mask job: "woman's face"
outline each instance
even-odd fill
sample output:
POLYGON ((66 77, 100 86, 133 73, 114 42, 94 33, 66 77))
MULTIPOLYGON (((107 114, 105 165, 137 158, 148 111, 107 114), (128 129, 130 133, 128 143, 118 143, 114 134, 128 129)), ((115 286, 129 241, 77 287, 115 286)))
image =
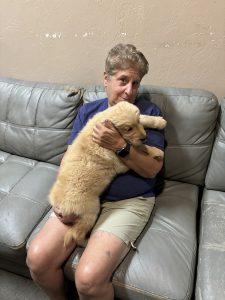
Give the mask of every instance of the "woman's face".
POLYGON ((132 103, 134 103, 135 100, 137 95, 141 80, 142 79, 140 74, 138 70, 133 68, 129 68, 124 70, 119 70, 113 75, 109 75, 105 73, 104 74, 104 86, 105 86, 108 99, 109 106, 112 106, 121 101, 126 101, 132 103))

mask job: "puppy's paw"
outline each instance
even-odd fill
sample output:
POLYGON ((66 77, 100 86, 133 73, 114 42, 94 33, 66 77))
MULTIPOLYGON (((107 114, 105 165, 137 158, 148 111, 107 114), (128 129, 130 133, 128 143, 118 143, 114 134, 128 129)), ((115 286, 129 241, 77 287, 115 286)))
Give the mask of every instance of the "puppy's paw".
POLYGON ((144 115, 140 115, 140 123, 146 128, 151 128, 162 129, 166 126, 167 122, 166 121, 163 117, 159 116, 152 116, 144 115))
POLYGON ((156 121, 156 128, 161 129, 165 128, 167 124, 167 121, 162 117, 155 117, 157 118, 156 121))

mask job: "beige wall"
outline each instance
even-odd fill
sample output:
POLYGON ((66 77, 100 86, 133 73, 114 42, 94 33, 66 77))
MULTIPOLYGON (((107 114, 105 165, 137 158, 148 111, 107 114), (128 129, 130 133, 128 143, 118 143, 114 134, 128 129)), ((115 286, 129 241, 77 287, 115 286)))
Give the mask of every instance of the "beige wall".
POLYGON ((24 79, 77 84, 82 85, 101 83, 105 57, 108 50, 118 42, 133 43, 144 52, 150 63, 150 73, 144 78, 143 83, 167 86, 192 87, 207 89, 212 91, 220 98, 225 95, 225 0, 98 0, 0 0, 0 76, 9 76, 24 79))

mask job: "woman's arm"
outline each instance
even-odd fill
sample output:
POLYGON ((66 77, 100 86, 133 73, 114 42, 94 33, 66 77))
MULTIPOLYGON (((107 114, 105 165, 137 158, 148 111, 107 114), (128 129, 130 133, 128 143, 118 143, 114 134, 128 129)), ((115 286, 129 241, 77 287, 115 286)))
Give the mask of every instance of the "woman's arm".
MULTIPOLYGON (((152 157, 132 146, 131 145, 130 153, 124 158, 120 158, 124 163, 127 167, 133 170, 141 176, 147 178, 151 178, 156 176, 156 175, 161 169, 163 165, 163 160, 159 160, 152 157)), ((119 149, 123 148, 126 142, 120 134, 110 122, 105 123, 98 123, 94 126, 92 137, 93 141, 100 145, 102 147, 106 148, 115 152, 119 149)))

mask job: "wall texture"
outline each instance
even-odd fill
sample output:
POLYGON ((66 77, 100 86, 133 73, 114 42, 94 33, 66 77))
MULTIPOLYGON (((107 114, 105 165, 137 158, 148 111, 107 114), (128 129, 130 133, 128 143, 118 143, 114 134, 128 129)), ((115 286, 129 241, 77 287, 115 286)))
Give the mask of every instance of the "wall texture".
POLYGON ((0 76, 9 76, 24 79, 85 85, 101 83, 104 69, 104 60, 108 50, 118 42, 133 43, 144 52, 150 64, 150 73, 144 78, 143 83, 167 86, 192 87, 207 89, 213 92, 220 98, 225 95, 225 0, 219 0, 89 0, 0 0, 0 76))

